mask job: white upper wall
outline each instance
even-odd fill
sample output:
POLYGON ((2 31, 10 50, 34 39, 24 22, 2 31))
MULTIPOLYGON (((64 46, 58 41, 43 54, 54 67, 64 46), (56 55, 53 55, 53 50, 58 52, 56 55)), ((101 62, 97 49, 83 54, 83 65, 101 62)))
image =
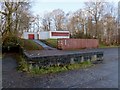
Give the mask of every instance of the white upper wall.
POLYGON ((43 31, 39 32, 39 39, 48 39, 50 36, 48 31, 43 31))
POLYGON ((52 39, 63 38, 69 38, 69 36, 51 36, 50 38, 52 39))

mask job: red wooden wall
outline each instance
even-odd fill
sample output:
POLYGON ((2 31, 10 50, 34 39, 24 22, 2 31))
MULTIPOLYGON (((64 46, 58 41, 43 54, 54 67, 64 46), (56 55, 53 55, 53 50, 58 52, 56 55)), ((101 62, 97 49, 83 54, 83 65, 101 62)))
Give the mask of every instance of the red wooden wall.
POLYGON ((99 41, 96 39, 58 39, 58 49, 67 50, 74 49, 78 49, 91 48, 97 48, 99 45, 99 41))
POLYGON ((51 32, 52 36, 69 36, 69 33, 65 32, 51 32))

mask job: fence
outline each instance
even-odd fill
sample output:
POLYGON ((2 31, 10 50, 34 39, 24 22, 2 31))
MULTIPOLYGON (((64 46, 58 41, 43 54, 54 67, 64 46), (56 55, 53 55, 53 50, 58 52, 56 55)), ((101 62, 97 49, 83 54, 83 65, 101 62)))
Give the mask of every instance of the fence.
POLYGON ((99 41, 96 39, 58 39, 58 49, 67 50, 75 49, 79 49, 92 48, 97 48, 99 45, 99 41))

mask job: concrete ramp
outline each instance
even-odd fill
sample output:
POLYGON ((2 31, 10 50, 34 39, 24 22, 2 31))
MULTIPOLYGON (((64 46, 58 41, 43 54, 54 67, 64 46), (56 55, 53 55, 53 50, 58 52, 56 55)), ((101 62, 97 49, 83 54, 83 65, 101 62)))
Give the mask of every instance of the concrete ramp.
POLYGON ((56 50, 56 48, 51 47, 42 42, 38 40, 33 40, 34 42, 40 45, 46 50, 56 50))

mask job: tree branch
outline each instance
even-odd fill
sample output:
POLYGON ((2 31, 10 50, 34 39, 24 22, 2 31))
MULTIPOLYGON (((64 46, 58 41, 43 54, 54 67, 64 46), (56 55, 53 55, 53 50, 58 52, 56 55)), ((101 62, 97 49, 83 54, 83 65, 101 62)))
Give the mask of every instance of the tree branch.
POLYGON ((7 14, 7 13, 0 11, 0 13, 6 16, 7 14))
POLYGON ((13 12, 17 11, 17 10, 20 5, 20 3, 17 3, 13 10, 13 12))

